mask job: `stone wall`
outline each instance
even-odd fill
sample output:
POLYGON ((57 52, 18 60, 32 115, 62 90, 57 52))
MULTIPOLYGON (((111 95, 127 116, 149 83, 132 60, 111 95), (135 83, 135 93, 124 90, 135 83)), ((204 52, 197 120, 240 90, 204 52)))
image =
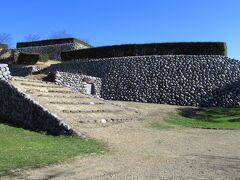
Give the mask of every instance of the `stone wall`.
POLYGON ((30 75, 40 73, 43 68, 40 67, 36 65, 30 65, 26 66, 22 65, 16 65, 12 64, 9 66, 11 73, 11 75, 14 76, 24 76, 22 77, 28 76, 30 75))
POLYGON ((94 96, 98 98, 100 97, 101 89, 101 79, 96 77, 88 76, 82 74, 66 72, 61 72, 57 71, 55 72, 51 72, 48 76, 49 80, 52 81, 56 82, 58 84, 66 86, 72 88, 77 91, 86 94, 94 96))
POLYGON ((65 44, 48 45, 44 46, 37 46, 29 47, 17 48, 18 51, 28 53, 34 53, 45 54, 49 55, 49 58, 52 59, 61 60, 61 52, 68 51, 76 50, 81 49, 88 48, 88 47, 79 43, 67 43, 65 44))
POLYGON ((71 135, 76 134, 63 120, 49 112, 46 108, 43 107, 35 101, 30 97, 6 81, 0 81, 0 117, 9 123, 20 125, 31 130, 48 132, 49 134, 58 135, 71 135))
POLYGON ((6 81, 11 79, 11 74, 9 70, 9 68, 7 64, 0 64, 0 80, 6 80, 6 81))
MULTIPOLYGON (((240 107, 240 61, 223 56, 191 56, 183 56, 179 55, 173 56, 168 55, 166 56, 150 56, 126 57, 91 60, 76 60, 52 66, 45 72, 56 71, 69 72, 77 74, 82 74, 100 78, 102 83, 100 96, 105 99, 110 100, 119 100, 167 104, 189 106, 205 106, 240 107)), ((70 85, 75 86, 75 84, 70 82, 70 85)))

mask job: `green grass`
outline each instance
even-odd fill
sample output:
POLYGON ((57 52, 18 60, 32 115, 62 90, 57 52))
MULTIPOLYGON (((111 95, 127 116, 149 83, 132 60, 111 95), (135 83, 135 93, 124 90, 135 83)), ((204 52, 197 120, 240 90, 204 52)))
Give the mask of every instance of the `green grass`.
POLYGON ((199 109, 181 109, 179 113, 171 114, 166 120, 166 122, 183 126, 187 127, 198 128, 206 128, 227 129, 240 129, 240 108, 201 108, 199 109))
POLYGON ((46 62, 50 59, 48 54, 41 54, 40 57, 39 61, 42 62, 46 62))
POLYGON ((51 136, 29 131, 19 128, 11 127, 7 125, 0 124, 0 176, 8 174, 12 171, 10 170, 32 167, 39 167, 48 165, 54 163, 58 163, 75 156, 93 153, 101 153, 106 150, 105 144, 97 142, 96 140, 88 139, 82 139, 78 137, 55 136, 51 136))

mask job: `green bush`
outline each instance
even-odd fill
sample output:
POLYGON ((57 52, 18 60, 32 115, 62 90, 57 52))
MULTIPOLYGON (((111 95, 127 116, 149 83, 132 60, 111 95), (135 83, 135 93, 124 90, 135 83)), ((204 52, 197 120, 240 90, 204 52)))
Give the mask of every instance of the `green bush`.
POLYGON ((40 55, 38 54, 22 53, 19 53, 19 55, 16 63, 18 64, 22 64, 31 65, 36 64, 40 59, 40 55))
POLYGON ((29 47, 38 46, 54 45, 58 44, 73 43, 79 43, 84 45, 88 47, 92 47, 92 46, 85 42, 81 40, 73 38, 63 38, 59 39, 51 39, 38 41, 26 42, 18 42, 17 44, 17 48, 29 47))
POLYGON ((66 61, 74 59, 90 59, 118 57, 133 56, 156 55, 223 55, 227 56, 227 48, 226 43, 222 42, 184 42, 180 43, 163 43, 141 44, 136 44, 122 45, 108 46, 92 48, 63 52, 61 54, 62 61, 66 61))
POLYGON ((48 54, 41 54, 40 57, 39 61, 42 62, 46 62, 50 59, 48 54))
POLYGON ((6 44, 0 44, 0 49, 7 49, 8 47, 8 45, 6 44))

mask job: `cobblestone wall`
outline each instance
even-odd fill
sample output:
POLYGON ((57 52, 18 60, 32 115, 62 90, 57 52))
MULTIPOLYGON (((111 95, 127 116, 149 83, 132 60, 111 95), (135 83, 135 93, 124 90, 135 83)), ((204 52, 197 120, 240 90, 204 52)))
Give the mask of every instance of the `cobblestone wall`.
POLYGON ((189 106, 212 106, 235 107, 240 107, 240 61, 223 56, 172 56, 168 56, 148 56, 116 58, 89 60, 75 60, 54 66, 46 71, 58 71, 76 73, 97 77, 101 79, 102 83, 100 96, 105 99, 110 100, 118 100, 144 102, 189 106))
POLYGON ((35 74, 41 71, 43 68, 40 67, 36 65, 22 66, 24 65, 11 65, 9 66, 11 73, 11 75, 14 76, 24 76, 22 77, 30 75, 35 74))
POLYGON ((71 135, 76 134, 63 120, 49 112, 46 108, 43 107, 24 93, 6 81, 0 81, 0 117, 9 122, 10 123, 18 124, 32 130, 48 132, 49 134, 58 135, 71 135))
POLYGON ((101 94, 101 79, 96 77, 88 76, 82 74, 66 72, 61 72, 57 71, 55 72, 51 72, 48 76, 48 80, 56 82, 57 84, 64 85, 68 87, 70 87, 79 92, 81 92, 85 94, 91 95, 99 98, 101 94))
POLYGON ((29 53, 33 53, 46 54, 48 55, 50 59, 62 60, 61 59, 61 52, 68 51, 70 51, 80 49, 88 48, 88 47, 79 43, 68 43, 64 44, 59 44, 53 45, 41 46, 25 47, 16 49, 21 52, 29 53))
POLYGON ((0 80, 6 80, 6 81, 11 79, 12 77, 11 76, 11 72, 10 74, 9 68, 7 64, 0 64, 0 80))

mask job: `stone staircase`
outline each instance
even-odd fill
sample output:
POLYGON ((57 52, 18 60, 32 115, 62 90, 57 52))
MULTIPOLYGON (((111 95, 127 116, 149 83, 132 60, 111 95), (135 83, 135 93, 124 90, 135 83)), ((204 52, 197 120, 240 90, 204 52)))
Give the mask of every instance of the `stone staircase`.
POLYGON ((137 111, 118 104, 117 103, 95 98, 78 92, 75 92, 69 88, 54 84, 54 83, 42 81, 37 79, 28 78, 24 78, 14 77, 11 82, 15 86, 31 96, 35 100, 45 107, 51 112, 64 119, 64 121, 72 127, 76 131, 82 132, 82 129, 89 128, 107 126, 128 121, 137 120, 140 114, 137 111))

